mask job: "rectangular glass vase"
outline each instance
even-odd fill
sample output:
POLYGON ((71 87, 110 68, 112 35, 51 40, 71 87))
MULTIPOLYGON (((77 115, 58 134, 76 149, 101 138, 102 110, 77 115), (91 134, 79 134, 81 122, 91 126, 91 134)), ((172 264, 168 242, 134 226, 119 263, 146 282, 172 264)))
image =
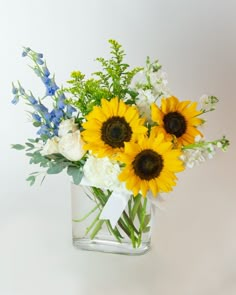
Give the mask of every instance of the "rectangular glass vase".
POLYGON ((99 188, 87 186, 71 184, 72 212, 72 223, 73 245, 77 248, 86 250, 131 255, 140 255, 145 253, 150 249, 153 212, 151 203, 148 198, 144 198, 140 195, 135 197, 131 195, 127 205, 115 227, 112 227, 111 222, 107 220, 100 219, 101 213, 105 205, 111 194, 110 190, 104 190, 99 188))

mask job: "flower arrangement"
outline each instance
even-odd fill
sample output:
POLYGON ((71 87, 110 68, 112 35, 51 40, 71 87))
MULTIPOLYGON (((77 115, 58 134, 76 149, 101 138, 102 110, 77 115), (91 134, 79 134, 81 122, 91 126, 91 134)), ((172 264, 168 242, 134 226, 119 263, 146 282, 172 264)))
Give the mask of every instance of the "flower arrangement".
POLYGON ((197 102, 189 101, 182 101, 175 97, 168 87, 167 77, 158 60, 153 62, 147 58, 145 67, 138 67, 131 69, 129 65, 124 62, 125 53, 121 45, 114 40, 109 40, 111 51, 111 59, 97 58, 102 70, 92 74, 92 78, 87 79, 79 70, 73 72, 66 88, 57 85, 47 66, 42 54, 36 52, 29 48, 24 48, 22 56, 30 59, 32 63, 31 68, 44 84, 46 91, 42 97, 36 98, 32 91, 26 91, 20 83, 12 83, 12 90, 14 97, 11 103, 16 104, 20 100, 24 100, 30 109, 29 113, 34 127, 37 129, 36 137, 28 140, 24 145, 16 144, 11 146, 18 150, 25 150, 30 159, 30 164, 38 164, 44 171, 31 173, 27 180, 32 185, 40 174, 44 180, 46 174, 56 174, 66 170, 68 174, 76 185, 82 184, 92 189, 94 205, 91 210, 79 219, 74 218, 72 222, 79 223, 97 213, 85 230, 92 240, 96 237, 103 226, 107 227, 111 235, 121 244, 125 239, 130 240, 133 248, 137 248, 141 246, 144 234, 150 230, 150 213, 147 209, 148 201, 152 201, 162 193, 171 191, 177 180, 176 174, 182 171, 187 167, 192 167, 213 156, 217 148, 225 151, 230 143, 225 137, 211 141, 206 141, 200 127, 206 122, 201 116, 215 109, 218 99, 214 96, 205 95, 201 97, 199 107, 197 102))

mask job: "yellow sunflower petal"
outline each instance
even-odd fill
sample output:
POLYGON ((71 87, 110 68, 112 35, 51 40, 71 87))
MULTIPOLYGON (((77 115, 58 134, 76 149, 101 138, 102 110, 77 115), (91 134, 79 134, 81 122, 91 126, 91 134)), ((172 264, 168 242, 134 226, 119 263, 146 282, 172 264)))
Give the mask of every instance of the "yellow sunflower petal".
POLYGON ((193 143, 196 135, 200 135, 202 133, 196 128, 203 123, 203 120, 197 117, 202 113, 197 110, 197 102, 185 101, 180 102, 176 97, 172 96, 172 97, 162 99, 161 106, 161 111, 164 115, 162 118, 160 115, 160 110, 158 113, 158 107, 153 107, 152 116, 153 121, 158 123, 160 126, 153 127, 156 134, 159 132, 163 132, 165 136, 165 140, 174 142, 178 147, 189 144, 193 143))
POLYGON ((151 106, 151 114, 152 120, 160 125, 163 119, 163 114, 161 110, 159 109, 157 105, 153 103, 151 106))
POLYGON ((95 106, 91 112, 86 117, 86 122, 82 123, 85 130, 81 133, 86 144, 86 148, 90 150, 94 154, 99 157, 104 157, 106 156, 111 157, 116 156, 118 152, 122 152, 124 147, 124 142, 132 142, 137 140, 137 138, 146 134, 147 129, 144 125, 144 120, 139 117, 139 113, 136 107, 126 105, 123 101, 116 97, 109 101, 105 99, 101 99, 101 106, 95 106))
POLYGON ((126 182, 126 187, 133 192, 134 195, 141 191, 143 197, 145 197, 149 189, 155 197, 159 191, 169 192, 168 191, 172 190, 172 186, 176 184, 175 180, 177 179, 175 173, 184 170, 183 164, 179 157, 181 154, 181 150, 173 150, 173 145, 169 142, 165 142, 163 134, 160 134, 154 139, 155 133, 151 129, 150 137, 143 138, 138 140, 137 143, 126 143, 123 152, 120 156, 121 162, 125 164, 125 166, 119 176, 120 181, 126 182))

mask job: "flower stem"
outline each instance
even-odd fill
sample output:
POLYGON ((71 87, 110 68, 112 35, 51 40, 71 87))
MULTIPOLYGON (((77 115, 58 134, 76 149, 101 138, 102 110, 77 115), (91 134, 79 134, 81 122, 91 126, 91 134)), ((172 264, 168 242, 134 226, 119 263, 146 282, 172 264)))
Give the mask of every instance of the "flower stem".
POLYGON ((97 223, 97 224, 90 236, 91 239, 94 239, 96 235, 100 230, 101 229, 103 224, 105 221, 106 220, 99 220, 97 223))
POLYGON ((80 219, 72 219, 73 222, 82 222, 83 221, 88 217, 99 208, 99 205, 96 205, 95 207, 80 219))
POLYGON ((86 230, 85 236, 86 235, 87 235, 96 223, 99 219, 99 217, 101 213, 100 211, 99 213, 96 217, 92 223, 86 230))

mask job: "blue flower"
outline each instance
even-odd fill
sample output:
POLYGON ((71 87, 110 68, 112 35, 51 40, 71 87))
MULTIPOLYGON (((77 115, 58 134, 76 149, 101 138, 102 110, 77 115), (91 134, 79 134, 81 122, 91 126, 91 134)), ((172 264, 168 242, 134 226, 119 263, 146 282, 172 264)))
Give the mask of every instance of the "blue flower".
POLYGON ((15 105, 19 102, 19 96, 16 96, 12 99, 11 103, 15 105))
POLYGON ((24 95, 25 93, 25 91, 23 87, 19 84, 19 91, 21 95, 24 95))
POLYGON ((54 127, 57 127, 60 123, 60 118, 54 117, 51 119, 53 124, 54 124, 54 127))
POLYGON ((38 135, 45 135, 49 137, 51 137, 52 136, 49 130, 48 126, 44 125, 43 124, 37 132, 38 135))
POLYGON ((50 73, 47 67, 48 66, 45 66, 42 68, 43 72, 43 73, 45 77, 49 77, 50 75, 50 73))
POLYGON ((58 109, 59 110, 55 110, 55 116, 56 118, 60 118, 63 117, 63 113, 64 114, 62 110, 58 109))
POLYGON ((22 53, 22 57, 24 57, 28 55, 28 52, 32 51, 31 50, 28 46, 26 49, 25 47, 22 53))
POLYGON ((42 65, 44 64, 44 62, 41 58, 37 58, 36 61, 37 64, 42 65))
POLYGON ((48 111, 48 109, 42 104, 37 104, 33 105, 33 106, 35 110, 43 113, 47 113, 48 111))
POLYGON ((43 114, 44 117, 46 121, 50 124, 51 120, 51 116, 49 112, 47 111, 46 113, 46 110, 43 114))
POLYGON ((15 87, 13 83, 12 84, 12 92, 15 96, 18 92, 18 89, 15 87))
POLYGON ((70 105, 67 105, 67 108, 66 113, 68 117, 71 117, 73 113, 74 111, 75 113, 76 109, 70 105))
POLYGON ((55 79, 50 79, 50 81, 46 83, 45 82, 46 90, 46 96, 53 96, 55 93, 59 88, 56 84, 54 80, 55 79))
POLYGON ((42 76, 41 78, 46 87, 50 85, 51 81, 51 79, 47 76, 42 76))
POLYGON ((58 126, 64 114, 63 111, 55 109, 53 109, 50 114, 51 116, 51 121, 54 125, 55 127, 58 126))
POLYGON ((62 110, 64 109, 65 105, 64 100, 59 100, 57 104, 57 107, 62 110))
POLYGON ((37 53, 37 57, 40 59, 43 58, 43 54, 41 53, 37 53))
POLYGON ((38 103, 36 99, 35 99, 32 95, 28 97, 29 102, 33 105, 37 104, 38 103))
POLYGON ((32 113, 32 117, 35 121, 40 122, 41 122, 41 118, 38 114, 34 113, 32 113))
POLYGON ((65 100, 66 98, 65 94, 64 93, 60 93, 59 97, 57 98, 60 100, 65 100))
POLYGON ((58 126, 56 126, 53 131, 54 135, 54 136, 58 136, 58 126))

